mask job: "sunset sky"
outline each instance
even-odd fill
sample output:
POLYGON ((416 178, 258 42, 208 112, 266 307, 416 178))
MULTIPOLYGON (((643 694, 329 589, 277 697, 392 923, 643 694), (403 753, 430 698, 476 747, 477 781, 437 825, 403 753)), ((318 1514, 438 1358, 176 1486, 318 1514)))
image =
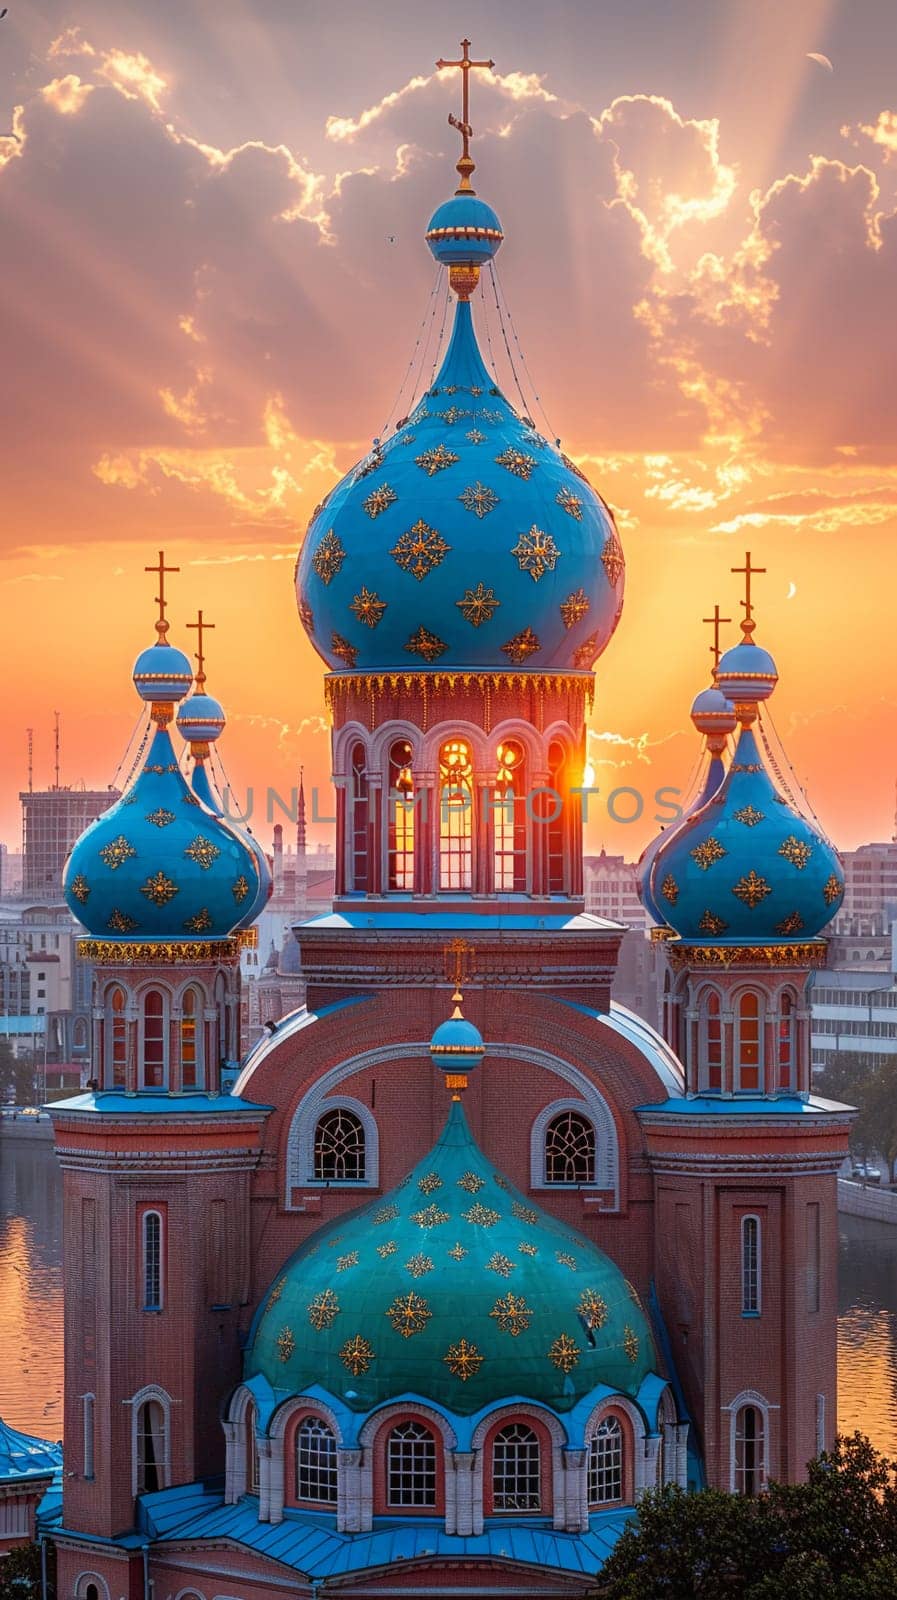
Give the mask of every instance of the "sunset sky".
POLYGON ((768 572, 756 581, 758 640, 773 651, 782 677, 771 710, 795 771, 829 834, 844 848, 894 833, 897 686, 894 605, 897 508, 897 12, 892 0, 483 0, 463 11, 426 0, 199 0, 187 6, 132 0, 10 1, 0 43, 0 232, 3 254, 2 568, 5 679, 0 837, 16 843, 27 725, 35 728, 35 784, 52 781, 52 712, 62 712, 64 781, 110 782, 138 717, 130 664, 152 635, 154 582, 142 572, 161 546, 181 573, 170 580, 172 641, 192 650, 184 625, 201 605, 217 627, 209 642, 209 685, 230 715, 221 753, 235 790, 289 789, 301 761, 327 815, 328 742, 320 664, 298 623, 291 575, 311 509, 381 431, 409 366, 434 282, 423 234, 432 209, 455 188, 457 76, 433 72, 464 30, 497 67, 472 88, 477 191, 498 209, 507 237, 497 264, 524 355, 552 430, 616 511, 629 566, 624 616, 598 669, 590 751, 602 792, 627 784, 647 795, 641 822, 614 826, 598 800, 588 842, 635 855, 653 831, 653 791, 686 784, 698 752, 688 706, 710 677, 708 611, 737 618, 744 549, 768 572))

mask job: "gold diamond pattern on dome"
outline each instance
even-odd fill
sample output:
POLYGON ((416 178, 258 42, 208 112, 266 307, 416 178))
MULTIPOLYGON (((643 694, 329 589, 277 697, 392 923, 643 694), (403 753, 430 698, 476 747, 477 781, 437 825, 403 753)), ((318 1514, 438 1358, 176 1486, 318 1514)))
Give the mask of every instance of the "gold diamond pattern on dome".
POLYGON ((457 463, 459 459, 458 455, 447 449, 441 442, 437 447, 424 452, 415 458, 416 464, 430 476, 457 463))
POLYGON ((555 1367, 563 1373, 568 1374, 575 1368, 579 1361, 580 1349, 573 1338, 566 1334, 561 1334, 551 1344, 548 1351, 548 1358, 555 1367))
POLYGON ((363 502, 363 508, 370 518, 375 519, 397 501, 398 497, 389 484, 382 484, 372 491, 363 502))
POLYGON ((716 837, 710 837, 699 844, 689 852, 692 858, 701 870, 706 871, 728 853, 716 837))
POLYGON ((138 926, 137 921, 117 908, 113 908, 108 919, 107 926, 111 931, 118 933, 126 933, 134 931, 138 926))
POLYGON ((336 1265, 338 1274, 357 1266, 359 1259, 359 1255, 358 1251, 352 1251, 338 1257, 336 1265))
POLYGON ((771 885, 752 868, 747 874, 742 876, 732 888, 732 893, 738 897, 749 909, 753 909, 763 901, 771 892, 771 885))
POLYGON ((453 405, 443 412, 439 413, 450 427, 462 419, 473 416, 471 410, 457 407, 453 405))
POLYGON ((565 1252, 556 1252, 556 1258, 557 1262, 575 1272, 578 1268, 577 1260, 571 1255, 565 1252))
POLYGON ((436 661, 448 648, 447 644, 421 624, 416 631, 409 639, 404 648, 409 653, 419 655, 428 662, 436 661))
POLYGON ((458 498, 464 507, 482 519, 499 504, 499 497, 492 489, 478 481, 474 485, 468 486, 458 498))
POLYGON ((100 858, 112 871, 116 870, 128 859, 137 855, 136 850, 124 836, 120 835, 99 851, 100 858))
POLYGON ((699 931, 712 936, 720 936, 725 932, 728 926, 724 919, 715 914, 708 908, 703 913, 698 924, 699 931))
POLYGON ((521 665, 532 655, 541 649, 541 642, 531 627, 528 626, 500 647, 502 651, 506 654, 513 665, 521 665))
POLYGON ((843 890, 843 881, 835 874, 831 874, 824 885, 822 891, 824 899, 827 905, 833 904, 839 897, 843 890))
POLYGON ((339 1301, 335 1292, 329 1288, 312 1297, 307 1309, 309 1322, 316 1331, 323 1331, 331 1327, 340 1311, 339 1301))
POLYGON ((448 1256, 456 1261, 461 1261, 469 1254, 468 1250, 458 1241, 454 1246, 447 1251, 448 1256))
POLYGON ((490 1228, 500 1220, 500 1214, 496 1211, 477 1202, 462 1214, 464 1219, 474 1225, 490 1228))
POLYGON ((301 599, 298 604, 298 608, 301 621, 308 634, 314 634, 314 618, 311 606, 305 599, 301 599))
POLYGON ((175 813, 161 807, 147 814, 145 820, 149 823, 161 829, 169 825, 175 820, 175 813))
POLYGON ((434 1263, 431 1257, 422 1253, 416 1253, 405 1263, 405 1267, 412 1277, 418 1278, 423 1276, 434 1269, 434 1263))
POLYGON ((464 1381, 476 1375, 483 1363, 484 1358, 475 1345, 463 1337, 451 1345, 443 1359, 453 1376, 457 1377, 464 1381))
POLYGON ((353 599, 349 608, 361 623, 374 629, 381 620, 387 608, 387 603, 380 600, 375 591, 370 591, 363 585, 361 590, 353 599))
POLYGON ((213 919, 208 909, 204 907, 199 911, 185 920, 183 925, 186 931, 197 933, 208 931, 213 926, 213 919))
POLYGON ((533 1314, 524 1297, 510 1292, 498 1299, 489 1314, 496 1322, 500 1330, 514 1337, 529 1328, 531 1318, 533 1314))
POLYGON ((625 560, 620 542, 615 529, 608 538, 602 551, 601 560, 611 585, 615 585, 623 574, 625 570, 625 560))
POLYGON ((244 875, 240 875, 235 881, 232 887, 232 892, 234 899, 237 904, 241 904, 246 898, 249 892, 249 883, 247 879, 244 875))
POLYGON ((331 652, 350 669, 355 667, 358 651, 345 637, 334 631, 331 636, 331 652))
POLYGON ((176 885, 160 868, 155 874, 150 876, 141 887, 141 893, 155 905, 159 907, 167 905, 179 891, 176 885))
POLYGON ((529 531, 519 534, 517 544, 511 549, 511 554, 515 556, 521 569, 529 574, 535 583, 548 571, 554 571, 560 552, 551 534, 540 529, 534 523, 529 531))
POLYGON ((672 874, 667 874, 664 879, 661 886, 661 893, 670 905, 675 905, 679 896, 679 888, 675 879, 672 874))
POLYGON ((198 835, 184 851, 184 856, 197 864, 204 870, 209 870, 221 853, 220 848, 204 836, 198 835))
POLYGON ((76 901, 80 904, 85 904, 88 899, 90 893, 90 889, 87 878, 82 873, 78 873, 73 878, 69 886, 69 892, 76 901))
POLYGON ((467 432, 466 437, 472 444, 480 444, 486 442, 486 435, 479 430, 475 428, 467 432))
POLYGON ((639 1354, 639 1338, 635 1331, 630 1325, 626 1324, 624 1329, 623 1342, 623 1348, 627 1357, 633 1364, 637 1362, 639 1354))
POLYGON ((531 1225, 535 1225, 538 1221, 538 1217, 536 1211, 518 1201, 514 1201, 511 1208, 513 1216, 517 1219, 531 1225))
POLYGON ((373 1347, 361 1334, 357 1334, 345 1342, 340 1351, 340 1359, 343 1364, 356 1378, 369 1370, 372 1361, 376 1359, 373 1347))
POLYGON ((790 913, 775 926, 775 930, 778 934, 789 936, 802 931, 804 927, 804 921, 800 914, 796 911, 790 913))
POLYGON ((495 458, 496 464, 501 466, 516 476, 528 481, 537 464, 535 458, 513 447, 509 447, 495 458))
POLYGON ((567 488, 561 488, 556 497, 556 503, 576 520, 581 521, 583 515, 582 500, 567 488))
POLYGON ((286 1325, 279 1333, 276 1341, 279 1358, 284 1364, 289 1360, 295 1349, 295 1339, 292 1330, 286 1325))
POLYGON ((422 1228, 432 1228, 441 1225, 450 1220, 450 1213, 443 1211, 436 1203, 432 1204, 412 1214, 410 1220, 422 1228))
POLYGON ((538 1253, 537 1247, 530 1243, 526 1242, 522 1242, 518 1244, 518 1252, 528 1256, 535 1257, 538 1253))
POLYGON ((338 536, 332 528, 323 536, 312 558, 312 568, 325 585, 329 585, 334 576, 339 573, 345 559, 346 552, 338 536))
POLYGON ((424 1195, 430 1195, 443 1186, 443 1181, 434 1171, 421 1177, 418 1181, 418 1187, 424 1195))
POLYGON ((606 1302, 600 1294, 590 1288, 582 1292, 577 1307, 578 1314, 582 1317, 590 1329, 601 1328, 606 1323, 608 1316, 608 1307, 606 1302))
POLYGON ((379 1226, 385 1223, 396 1219, 399 1215, 399 1207, 394 1204, 387 1204, 378 1209, 373 1218, 374 1224, 379 1226))
POLYGON ((407 1339, 424 1330, 432 1314, 426 1299, 410 1291, 404 1294, 396 1296, 385 1313, 393 1329, 407 1339))
POLYGON ((753 827, 765 819, 765 814, 758 810, 750 804, 733 813, 734 820, 739 822, 748 827, 753 827))
POLYGON ((462 598, 456 602, 464 617, 473 627, 478 627, 484 622, 488 622, 501 603, 496 599, 493 588, 487 588, 480 581, 474 589, 468 588, 462 598))
POLYGON ((597 632, 589 636, 573 653, 573 664, 576 669, 583 670, 590 670, 599 652, 600 646, 600 638, 597 632))
POLYGON ((808 843, 798 840, 794 835, 789 835, 784 841, 777 852, 800 871, 806 866, 812 855, 812 848, 808 843))
POLYGON ((485 1265, 487 1270, 491 1270, 501 1277, 507 1278, 515 1268, 515 1263, 506 1255, 501 1252, 495 1251, 485 1265))
POLYGON ((569 630, 573 627, 586 615, 590 608, 590 601, 584 589, 580 588, 570 594, 566 600, 560 604, 559 608, 565 628, 569 630))
POLYGON ((376 1247, 377 1254, 384 1259, 396 1253, 398 1248, 396 1241, 390 1240, 381 1244, 376 1247))
POLYGON ((423 580, 435 567, 439 566, 451 547, 436 529, 430 526, 421 518, 409 529, 400 536, 390 554, 402 570, 410 572, 419 581, 423 580))

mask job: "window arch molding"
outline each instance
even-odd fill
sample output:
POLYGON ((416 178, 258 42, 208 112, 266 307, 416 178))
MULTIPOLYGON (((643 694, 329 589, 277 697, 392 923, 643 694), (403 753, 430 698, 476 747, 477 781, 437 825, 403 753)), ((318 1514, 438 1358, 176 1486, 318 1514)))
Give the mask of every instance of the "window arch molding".
POLYGON ((101 1600, 110 1600, 108 1584, 101 1575, 93 1571, 84 1570, 76 1578, 73 1588, 73 1592, 80 1600, 84 1600, 89 1585, 95 1585, 101 1600))
POLYGON ((140 1420, 142 1409, 149 1402, 155 1402, 160 1406, 163 1416, 163 1433, 161 1459, 157 1464, 162 1487, 168 1487, 171 1475, 171 1397, 160 1385, 151 1384, 143 1387, 130 1399, 131 1415, 131 1460, 132 1492, 135 1497, 141 1492, 139 1488, 139 1462, 138 1439, 140 1420))
POLYGON ((381 775, 385 793, 389 775, 389 759, 392 746, 399 741, 406 741, 412 749, 412 765, 418 769, 423 761, 425 741, 420 729, 411 723, 397 718, 379 726, 374 734, 367 734, 369 770, 381 775))
POLYGON ((769 1069, 766 1047, 766 1026, 769 1016, 768 999, 763 989, 757 985, 748 983, 733 991, 730 1002, 734 1023, 734 1041, 732 1071, 732 1088, 736 1094, 765 1094, 769 1069), (756 1076, 756 1088, 749 1081, 756 1076), (755 1062, 748 1059, 752 1055, 756 1056, 755 1062))
POLYGON ((453 1521, 455 1512, 454 1501, 455 1474, 446 1467, 445 1454, 458 1448, 458 1435, 446 1416, 424 1402, 409 1401, 387 1403, 376 1410, 366 1419, 358 1434, 358 1443, 362 1450, 361 1495, 368 1505, 374 1505, 375 1499, 383 1511, 386 1507, 386 1453, 388 1437, 393 1427, 409 1421, 418 1421, 431 1431, 436 1441, 437 1491, 437 1506, 428 1510, 436 1516, 445 1515, 447 1522, 453 1521))
POLYGON ((739 1392, 721 1411, 729 1413, 729 1492, 736 1493, 736 1441, 739 1415, 746 1407, 753 1407, 762 1417, 764 1446, 761 1473, 762 1481, 767 1482, 775 1475, 770 1422, 772 1414, 779 1410, 778 1405, 771 1403, 757 1391, 749 1389, 739 1392))
POLYGON ((456 720, 443 721, 428 730, 422 742, 421 757, 424 770, 432 771, 438 784, 440 753, 445 744, 457 739, 465 742, 469 748, 475 788, 477 782, 488 777, 491 773, 494 760, 492 753, 494 742, 492 735, 486 735, 481 727, 460 718, 456 720))
POLYGON ((480 1533, 487 1503, 491 1506, 492 1444, 495 1436, 503 1427, 516 1422, 533 1429, 545 1449, 545 1434, 548 1438, 550 1461, 542 1460, 542 1482, 550 1485, 551 1507, 543 1506, 541 1512, 532 1515, 552 1516, 554 1529, 563 1529, 565 1525, 563 1449, 570 1442, 563 1424, 545 1408, 536 1404, 501 1405, 481 1419, 472 1435, 471 1446, 475 1453, 474 1478, 475 1517, 480 1520, 473 1531, 480 1533), (490 1475, 490 1493, 486 1495, 486 1473, 490 1475))
POLYGON ((584 1430, 586 1494, 588 1490, 589 1459, 593 1440, 602 1422, 614 1416, 623 1422, 623 1503, 632 1503, 647 1485, 646 1464, 646 1440, 650 1432, 645 1417, 640 1407, 626 1396, 616 1394, 605 1397, 594 1407, 586 1422, 584 1430), (631 1493, 627 1499, 627 1490, 631 1493))
POLYGON ((531 1132, 530 1184, 532 1188, 543 1190, 560 1187, 547 1181, 545 1146, 548 1127, 555 1118, 565 1112, 577 1113, 592 1125, 595 1137, 595 1164, 593 1181, 587 1184, 568 1186, 603 1190, 616 1189, 618 1144, 615 1124, 609 1105, 595 1088, 588 1098, 567 1098, 555 1100, 541 1110, 534 1121, 531 1132))
POLYGON ((339 730, 335 730, 333 736, 333 767, 336 774, 347 774, 352 750, 357 743, 362 743, 370 766, 369 749, 371 738, 370 730, 357 720, 353 720, 344 724, 339 730))
MULTIPOLYGON (((328 1093, 326 1077, 312 1087, 296 1108, 289 1130, 287 1148, 287 1204, 290 1204, 290 1191, 295 1187, 313 1186, 319 1189, 327 1187, 327 1181, 315 1177, 315 1137, 320 1118, 331 1111, 342 1110, 351 1113, 362 1125, 365 1141, 365 1179, 351 1181, 351 1188, 376 1188, 379 1182, 379 1137, 377 1123, 373 1113, 361 1100, 350 1096, 328 1093)), ((338 1182, 332 1182, 329 1187, 342 1187, 338 1182)))

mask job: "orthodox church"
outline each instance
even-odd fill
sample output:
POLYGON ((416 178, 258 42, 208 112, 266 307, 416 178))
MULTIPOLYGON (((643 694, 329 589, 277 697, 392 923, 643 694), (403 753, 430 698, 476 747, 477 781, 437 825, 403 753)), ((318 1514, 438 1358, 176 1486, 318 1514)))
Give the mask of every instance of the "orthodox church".
POLYGON ((471 187, 466 40, 459 65, 465 90, 459 189, 433 213, 425 238, 456 299, 450 343, 422 398, 314 511, 296 568, 299 617, 325 664, 338 818, 334 907, 296 929, 308 999, 240 1059, 241 957, 271 887, 259 844, 224 815, 209 759, 225 716, 184 653, 171 641, 162 556, 155 641, 137 658, 133 684, 148 709, 148 732, 127 792, 75 844, 65 886, 94 970, 94 1089, 51 1108, 65 1189, 65 1442, 63 1496, 38 1515, 57 1551, 59 1592, 78 1600, 267 1600, 271 1595, 585 1595, 644 1491, 667 1482, 756 1494, 771 1476, 795 1481, 835 1433, 836 1171, 845 1154, 850 1112, 811 1093, 807 989, 843 891, 837 855, 788 787, 762 721, 777 669, 755 634, 749 558, 741 641, 722 655, 692 714, 707 747, 704 783, 692 807, 645 852, 641 882, 664 971, 662 1033, 612 998, 621 927, 583 910, 581 781, 594 667, 621 617, 625 563, 612 512, 575 465, 504 394, 476 339, 474 299, 504 236, 497 214, 471 187), (172 733, 191 747, 189 779, 172 733))

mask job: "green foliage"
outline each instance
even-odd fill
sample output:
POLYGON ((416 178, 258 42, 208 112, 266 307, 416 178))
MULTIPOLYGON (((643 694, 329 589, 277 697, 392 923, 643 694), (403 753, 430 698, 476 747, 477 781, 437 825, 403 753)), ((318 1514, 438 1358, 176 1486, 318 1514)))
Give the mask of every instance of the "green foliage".
POLYGON ((888 1163, 888 1176, 893 1170, 893 1164, 897 1157, 897 1055, 885 1057, 879 1067, 859 1086, 855 1102, 859 1112, 854 1129, 854 1137, 863 1147, 878 1150, 888 1163))
POLYGON ((0 1600, 41 1600, 41 1560, 39 1543, 13 1548, 0 1562, 0 1600))
POLYGON ((878 1453, 864 1436, 838 1437, 832 1450, 809 1464, 807 1482, 795 1485, 771 1483, 766 1493, 752 1500, 710 1489, 691 1495, 671 1485, 648 1494, 639 1504, 636 1518, 623 1534, 602 1571, 595 1595, 603 1600, 783 1600, 892 1600, 897 1593, 897 1465, 878 1453))

